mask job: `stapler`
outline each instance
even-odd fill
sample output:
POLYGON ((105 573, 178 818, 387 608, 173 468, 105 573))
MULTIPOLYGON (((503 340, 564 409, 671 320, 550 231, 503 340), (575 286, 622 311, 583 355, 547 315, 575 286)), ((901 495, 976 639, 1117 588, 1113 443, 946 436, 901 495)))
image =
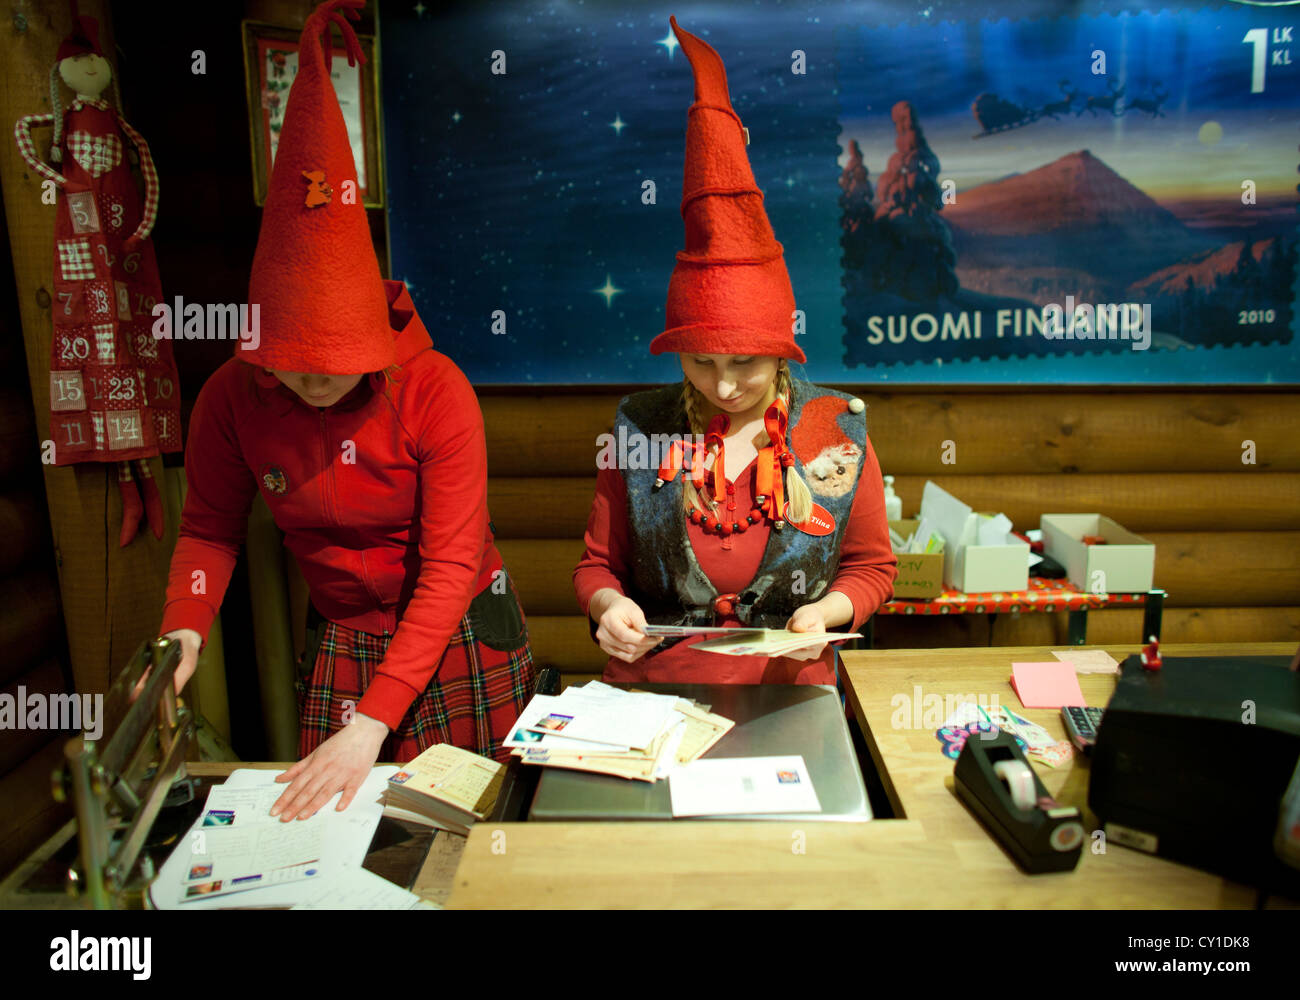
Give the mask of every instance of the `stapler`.
POLYGON ((989 739, 973 737, 967 740, 957 760, 954 771, 954 783, 958 795, 1012 855, 1024 870, 1030 874, 1072 870, 1077 865, 1085 837, 1078 808, 1060 806, 1042 784, 1010 734, 1001 731, 989 739))

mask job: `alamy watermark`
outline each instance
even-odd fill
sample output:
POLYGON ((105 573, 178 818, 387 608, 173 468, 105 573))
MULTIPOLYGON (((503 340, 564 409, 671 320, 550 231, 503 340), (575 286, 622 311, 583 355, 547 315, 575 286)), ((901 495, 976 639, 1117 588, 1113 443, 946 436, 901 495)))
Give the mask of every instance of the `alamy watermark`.
POLYGON ((1132 350, 1147 350, 1150 346, 1152 334, 1151 307, 1149 303, 1120 303, 1076 304, 1073 295, 1066 295, 1064 308, 1055 302, 1043 306, 1043 318, 1042 337, 1053 340, 1132 340, 1132 350))
POLYGON ((9 693, 0 693, 0 730, 18 729, 35 730, 83 730, 89 740, 98 740, 102 734, 104 721, 102 693, 90 694, 28 693, 24 686, 18 685, 16 696, 9 693))
POLYGON ((705 447, 705 435, 657 434, 647 435, 640 432, 628 433, 626 426, 619 426, 617 435, 610 433, 601 433, 596 440, 599 450, 596 461, 597 469, 643 470, 660 468, 664 460, 677 448, 682 468, 690 472, 698 450, 705 447))
POLYGON ((49 968, 53 971, 78 972, 94 971, 103 972, 129 972, 136 981, 148 980, 151 975, 151 938, 136 936, 88 936, 82 937, 77 929, 72 929, 67 937, 59 936, 50 940, 49 968))
POLYGON ((240 340, 244 350, 257 350, 260 344, 260 304, 226 303, 185 303, 180 295, 174 297, 174 305, 155 303, 152 308, 154 319, 152 332, 155 339, 183 340, 240 340))
MULTIPOLYGON (((987 712, 1000 706, 998 694, 950 693, 942 695, 935 693, 924 693, 921 685, 914 685, 912 695, 900 692, 893 695, 890 702, 892 712, 890 718, 891 728, 897 730, 937 730, 945 725, 962 703, 972 703, 987 712)), ((994 734, 990 733, 981 737, 992 739, 994 734)))

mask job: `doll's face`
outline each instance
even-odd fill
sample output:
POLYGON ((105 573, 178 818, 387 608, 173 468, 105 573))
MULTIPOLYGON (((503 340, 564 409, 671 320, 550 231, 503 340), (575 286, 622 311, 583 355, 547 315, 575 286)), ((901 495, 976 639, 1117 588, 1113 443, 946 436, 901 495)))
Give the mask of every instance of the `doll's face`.
POLYGON ((680 358, 685 376, 698 391, 717 409, 735 419, 766 407, 770 402, 769 391, 773 389, 780 359, 769 356, 745 355, 710 355, 681 353, 680 358))
POLYGON ((861 457, 855 446, 827 447, 816 459, 804 465, 806 483, 813 494, 822 496, 839 497, 847 494, 855 482, 861 457))
POLYGON ((357 386, 362 378, 362 374, 350 375, 327 375, 303 373, 294 373, 275 370, 271 370, 277 379, 310 405, 318 407, 328 407, 341 400, 357 386))
POLYGON ((59 63, 59 72, 66 84, 78 94, 96 98, 107 88, 112 78, 111 66, 103 56, 91 53, 68 57, 59 63))

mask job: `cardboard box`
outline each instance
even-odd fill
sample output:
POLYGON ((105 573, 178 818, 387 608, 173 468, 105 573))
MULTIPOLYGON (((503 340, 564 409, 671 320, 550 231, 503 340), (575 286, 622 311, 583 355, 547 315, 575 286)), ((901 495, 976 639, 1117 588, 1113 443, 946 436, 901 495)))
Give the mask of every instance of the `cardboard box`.
POLYGON ((1080 590, 1101 593, 1136 593, 1150 590, 1153 584, 1155 548, 1153 543, 1127 530, 1110 518, 1097 514, 1043 514, 1040 522, 1043 534, 1044 552, 1065 567, 1069 581, 1080 590), (1107 540, 1105 545, 1085 545, 1082 540, 1084 535, 1101 535, 1107 540))
MULTIPOLYGON (((894 584, 894 598, 928 599, 940 596, 943 590, 944 556, 942 552, 929 553, 910 553, 898 554, 898 576, 894 584)), ((890 528, 905 539, 910 539, 920 522, 915 519, 888 522, 890 528)))
MULTIPOLYGON (((997 545, 980 545, 973 542, 956 546, 951 559, 945 563, 945 574, 949 586, 966 593, 1022 591, 1028 588, 1029 545, 1018 541, 1013 543, 997 545)), ((964 535, 974 535, 975 527, 971 523, 964 535)), ((972 513, 972 521, 981 515, 972 513)))

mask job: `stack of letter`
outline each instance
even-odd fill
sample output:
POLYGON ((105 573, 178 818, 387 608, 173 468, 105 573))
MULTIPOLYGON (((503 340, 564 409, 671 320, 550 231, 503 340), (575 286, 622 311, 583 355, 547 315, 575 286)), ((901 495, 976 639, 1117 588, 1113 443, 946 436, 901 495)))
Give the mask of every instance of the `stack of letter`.
POLYGON ((675 696, 623 690, 593 680, 583 687, 570 687, 557 696, 536 695, 524 710, 505 743, 523 763, 587 771, 650 782, 666 777, 675 767, 698 759, 735 725, 733 721, 709 712, 706 707, 675 696))

